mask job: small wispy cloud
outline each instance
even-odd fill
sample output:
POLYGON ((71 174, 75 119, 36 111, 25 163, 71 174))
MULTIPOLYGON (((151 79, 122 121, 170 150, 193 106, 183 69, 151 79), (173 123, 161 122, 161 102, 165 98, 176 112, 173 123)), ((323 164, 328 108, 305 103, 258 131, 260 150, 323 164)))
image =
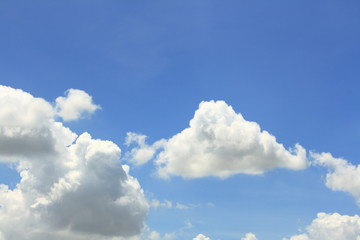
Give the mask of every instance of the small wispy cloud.
POLYGON ((167 208, 171 209, 171 208, 175 209, 184 210, 201 207, 214 207, 214 204, 210 202, 209 203, 201 204, 190 204, 178 203, 180 202, 173 203, 172 201, 166 200, 160 201, 157 199, 154 199, 150 200, 150 206, 153 208, 159 208, 164 207, 162 208, 167 208))
POLYGON ((152 199, 150 203, 150 206, 154 208, 164 207, 165 208, 171 208, 173 207, 173 203, 171 201, 165 200, 161 202, 160 201, 156 199, 152 199))

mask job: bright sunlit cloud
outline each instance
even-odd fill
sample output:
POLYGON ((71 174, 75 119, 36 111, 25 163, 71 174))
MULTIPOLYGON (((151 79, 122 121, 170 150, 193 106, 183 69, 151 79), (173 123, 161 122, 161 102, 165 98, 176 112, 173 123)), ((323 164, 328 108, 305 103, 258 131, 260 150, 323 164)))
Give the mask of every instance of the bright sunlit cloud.
POLYGON ((289 239, 284 240, 327 240, 332 239, 343 240, 347 240, 351 239, 358 240, 360 239, 360 217, 357 215, 351 216, 345 215, 341 215, 337 213, 330 214, 324 213, 318 213, 317 218, 313 220, 311 224, 306 228, 307 233, 297 235, 293 236, 289 239))
POLYGON ((325 183, 328 188, 335 191, 342 191, 347 193, 353 196, 360 205, 360 165, 354 165, 344 159, 340 158, 335 158, 329 153, 311 153, 312 158, 314 158, 314 164, 322 166, 328 169, 328 173, 326 174, 326 178, 325 183))
POLYGON ((67 96, 61 97, 56 98, 56 102, 55 109, 57 116, 61 117, 65 121, 71 121, 76 120, 85 116, 85 114, 90 114, 94 113, 98 109, 100 109, 100 106, 94 104, 91 96, 87 93, 81 90, 75 89, 70 89, 65 92, 67 96))
POLYGON ((235 174, 261 174, 275 168, 285 168, 293 170, 298 170, 305 169, 308 164, 306 155, 306 151, 301 145, 297 144, 292 148, 286 150, 284 146, 276 141, 276 138, 265 130, 261 130, 259 124, 244 119, 241 114, 236 113, 231 106, 227 105, 224 101, 210 101, 201 103, 190 121, 190 126, 168 140, 161 140, 156 142, 151 146, 145 143, 146 136, 132 133, 128 133, 127 139, 127 143, 136 142, 139 146, 131 150, 131 156, 136 165, 143 164, 153 157, 157 149, 162 149, 157 156, 155 161, 157 168, 157 172, 160 177, 181 176, 185 178, 197 178, 211 176, 225 178, 235 174))

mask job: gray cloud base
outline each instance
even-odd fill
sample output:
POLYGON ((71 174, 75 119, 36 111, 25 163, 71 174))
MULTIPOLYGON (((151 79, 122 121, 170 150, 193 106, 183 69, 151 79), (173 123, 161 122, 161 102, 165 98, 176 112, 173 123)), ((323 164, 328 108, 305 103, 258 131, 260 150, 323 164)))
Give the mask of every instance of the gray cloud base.
MULTIPOLYGON (((87 132, 78 137, 61 123, 55 121, 55 111, 51 104, 40 98, 36 98, 25 92, 0 85, 0 161, 16 163, 21 180, 13 190, 4 184, 0 185, 0 240, 6 239, 39 240, 43 239, 68 240, 110 240, 137 239, 141 235, 149 206, 140 185, 136 179, 129 175, 129 167, 120 164, 120 148, 112 142, 94 139, 87 132)), ((83 108, 78 104, 76 109, 89 109, 88 104, 83 108)), ((68 102, 65 97, 63 101, 68 102)))

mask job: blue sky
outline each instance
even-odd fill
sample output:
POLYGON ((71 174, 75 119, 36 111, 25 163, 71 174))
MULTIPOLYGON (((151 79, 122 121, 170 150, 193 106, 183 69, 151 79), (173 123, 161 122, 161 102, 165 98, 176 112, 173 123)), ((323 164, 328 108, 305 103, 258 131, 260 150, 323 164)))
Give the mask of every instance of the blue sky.
MULTIPOLYGON (((55 106, 58 96, 69 98, 68 89, 80 89, 92 97, 92 106, 98 105, 102 108, 92 111, 85 107, 81 111, 88 112, 85 117, 69 122, 61 111, 66 107, 58 105, 59 112, 52 117, 78 135, 88 131, 94 139, 109 140, 120 146, 122 163, 130 165, 130 173, 140 184, 149 207, 145 212, 144 229, 136 234, 144 239, 192 239, 201 234, 211 239, 232 240, 245 238, 246 233, 254 233, 258 239, 278 240, 305 233, 310 240, 327 239, 311 232, 316 228, 311 224, 319 212, 352 216, 359 213, 359 184, 350 189, 343 186, 347 184, 338 170, 342 164, 312 156, 311 152, 317 153, 328 152, 335 158, 343 158, 350 167, 360 164, 358 151, 360 130, 359 88, 360 70, 360 3, 356 1, 217 1, 213 0, 183 1, 40 1, 35 2, 23 1, 0 1, 0 85, 22 90, 55 106), (222 100, 236 112, 242 115, 245 120, 254 122, 275 137, 277 143, 283 144, 286 150, 298 143, 305 149, 310 166, 304 169, 289 169, 276 165, 259 175, 247 174, 241 171, 222 178, 210 174, 199 177, 186 177, 176 168, 167 180, 157 176, 159 154, 155 155, 144 164, 137 166, 131 158, 131 149, 142 149, 125 143, 128 132, 146 135, 148 147, 163 138, 166 144, 156 152, 172 153, 171 138, 186 129, 202 101, 208 102, 222 100), (327 174, 339 173, 333 183, 327 183, 327 174), (186 209, 176 208, 177 202, 186 209), (173 204, 165 206, 166 200, 173 204)), ((14 189, 20 178, 18 165, 22 160, 7 161, 1 159, 0 181, 14 189)), ((217 156, 216 164, 229 165, 227 157, 217 156)), ((182 159, 168 157, 167 165, 182 159)), ((63 239, 82 239, 76 233, 63 239)), ((11 240, 11 233, 3 232, 4 239, 11 240)), ((356 239, 352 234, 337 239, 356 239)), ((360 226, 355 232, 360 236, 360 226)))

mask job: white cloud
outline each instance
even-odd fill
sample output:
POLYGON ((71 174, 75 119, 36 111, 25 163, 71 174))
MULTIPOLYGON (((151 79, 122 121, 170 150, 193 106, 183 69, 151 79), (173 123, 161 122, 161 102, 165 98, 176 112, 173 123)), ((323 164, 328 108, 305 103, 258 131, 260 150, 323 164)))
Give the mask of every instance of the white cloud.
POLYGON ((14 89, 10 87, 4 86, 0 86, 0 120, 1 126, 11 127, 26 126, 34 126, 38 127, 47 126, 49 121, 53 118, 54 112, 52 106, 47 102, 43 99, 34 97, 28 93, 25 92, 19 89, 14 89))
POLYGON ((81 134, 74 143, 77 135, 54 119, 54 111, 50 104, 41 98, 36 98, 25 92, 7 87, 0 86, 0 161, 12 161, 16 163, 21 180, 13 190, 5 185, 0 185, 0 235, 2 239, 43 240, 47 239, 62 240, 133 240, 137 239, 142 230, 148 209, 148 205, 143 192, 137 180, 129 175, 129 167, 120 165, 120 148, 113 142, 93 139, 88 133, 81 134))
MULTIPOLYGON (((147 240, 170 240, 175 238, 175 234, 173 233, 166 233, 162 235, 159 232, 155 231, 151 231, 151 232, 146 234, 145 236, 144 234, 144 239, 147 240)), ((0 239, 1 240, 1 237, 0 239)))
POLYGON ((178 203, 180 202, 173 203, 173 202, 168 200, 160 201, 156 199, 152 199, 150 202, 150 206, 153 208, 157 208, 162 207, 171 209, 172 208, 178 209, 181 210, 185 210, 204 206, 209 207, 213 207, 214 205, 213 203, 199 204, 188 204, 178 203))
POLYGON ((351 216, 345 215, 341 215, 337 213, 330 214, 322 213, 318 213, 317 218, 312 221, 311 225, 307 227, 307 232, 303 234, 293 236, 288 240, 327 240, 331 239, 342 240, 360 240, 360 217, 357 215, 351 216))
POLYGON ((335 158, 329 153, 323 153, 319 154, 315 153, 311 153, 312 158, 314 158, 314 163, 325 167, 330 171, 327 174, 325 183, 327 187, 333 190, 338 191, 342 191, 351 194, 357 201, 360 205, 360 165, 355 166, 350 163, 344 159, 340 158, 335 158))
POLYGON ((261 130, 259 125, 254 122, 246 121, 241 114, 235 113, 231 106, 222 101, 201 102, 193 118, 190 122, 190 126, 167 141, 163 146, 164 150, 159 153, 156 160, 158 175, 162 177, 167 177, 175 175, 181 176, 185 178, 197 178, 209 176, 214 176, 224 178, 238 173, 253 174, 261 174, 266 171, 275 168, 286 168, 296 170, 307 168, 307 163, 306 150, 297 143, 293 149, 286 150, 282 144, 277 143, 276 138, 264 130, 261 130))
POLYGON ((188 209, 191 207, 189 206, 184 204, 178 203, 176 203, 176 208, 179 209, 188 209))
POLYGON ((194 240, 211 240, 211 239, 202 234, 198 234, 195 238, 192 239, 194 240))
MULTIPOLYGON (((0 161, 10 162, 11 161, 16 161, 17 158, 24 156, 42 156, 54 153, 56 145, 56 140, 53 135, 54 131, 59 130, 59 127, 55 126, 53 123, 54 110, 50 104, 41 98, 35 98, 29 94, 21 90, 4 86, 0 86, 0 161)), ((65 130, 62 127, 60 131, 65 130)))
MULTIPOLYGON (((295 235, 290 238, 289 240, 309 240, 309 238, 307 234, 298 234, 300 235, 295 235)), ((287 240, 285 237, 284 240, 287 240)))
POLYGON ((151 145, 146 144, 146 140, 147 136, 141 134, 137 134, 132 132, 128 132, 126 138, 126 142, 124 143, 128 146, 129 146, 136 143, 137 147, 132 148, 130 152, 126 154, 126 160, 136 165, 142 165, 146 163, 153 158, 157 150, 162 147, 165 143, 166 141, 162 139, 158 141, 151 145))
POLYGON ((252 233, 247 233, 244 238, 240 239, 243 240, 257 240, 256 236, 252 233))
POLYGON ((149 240, 161 240, 161 238, 160 234, 156 231, 152 231, 149 235, 149 240))
POLYGON ((75 89, 70 89, 66 91, 66 97, 58 97, 56 100, 56 105, 55 107, 57 115, 65 121, 69 121, 76 120, 83 117, 85 113, 86 114, 91 114, 101 107, 94 104, 90 95, 85 92, 81 90, 75 89))
POLYGON ((171 201, 165 200, 162 202, 158 201, 160 200, 154 199, 151 202, 151 207, 156 208, 160 207, 171 208, 173 207, 173 203, 171 201))

